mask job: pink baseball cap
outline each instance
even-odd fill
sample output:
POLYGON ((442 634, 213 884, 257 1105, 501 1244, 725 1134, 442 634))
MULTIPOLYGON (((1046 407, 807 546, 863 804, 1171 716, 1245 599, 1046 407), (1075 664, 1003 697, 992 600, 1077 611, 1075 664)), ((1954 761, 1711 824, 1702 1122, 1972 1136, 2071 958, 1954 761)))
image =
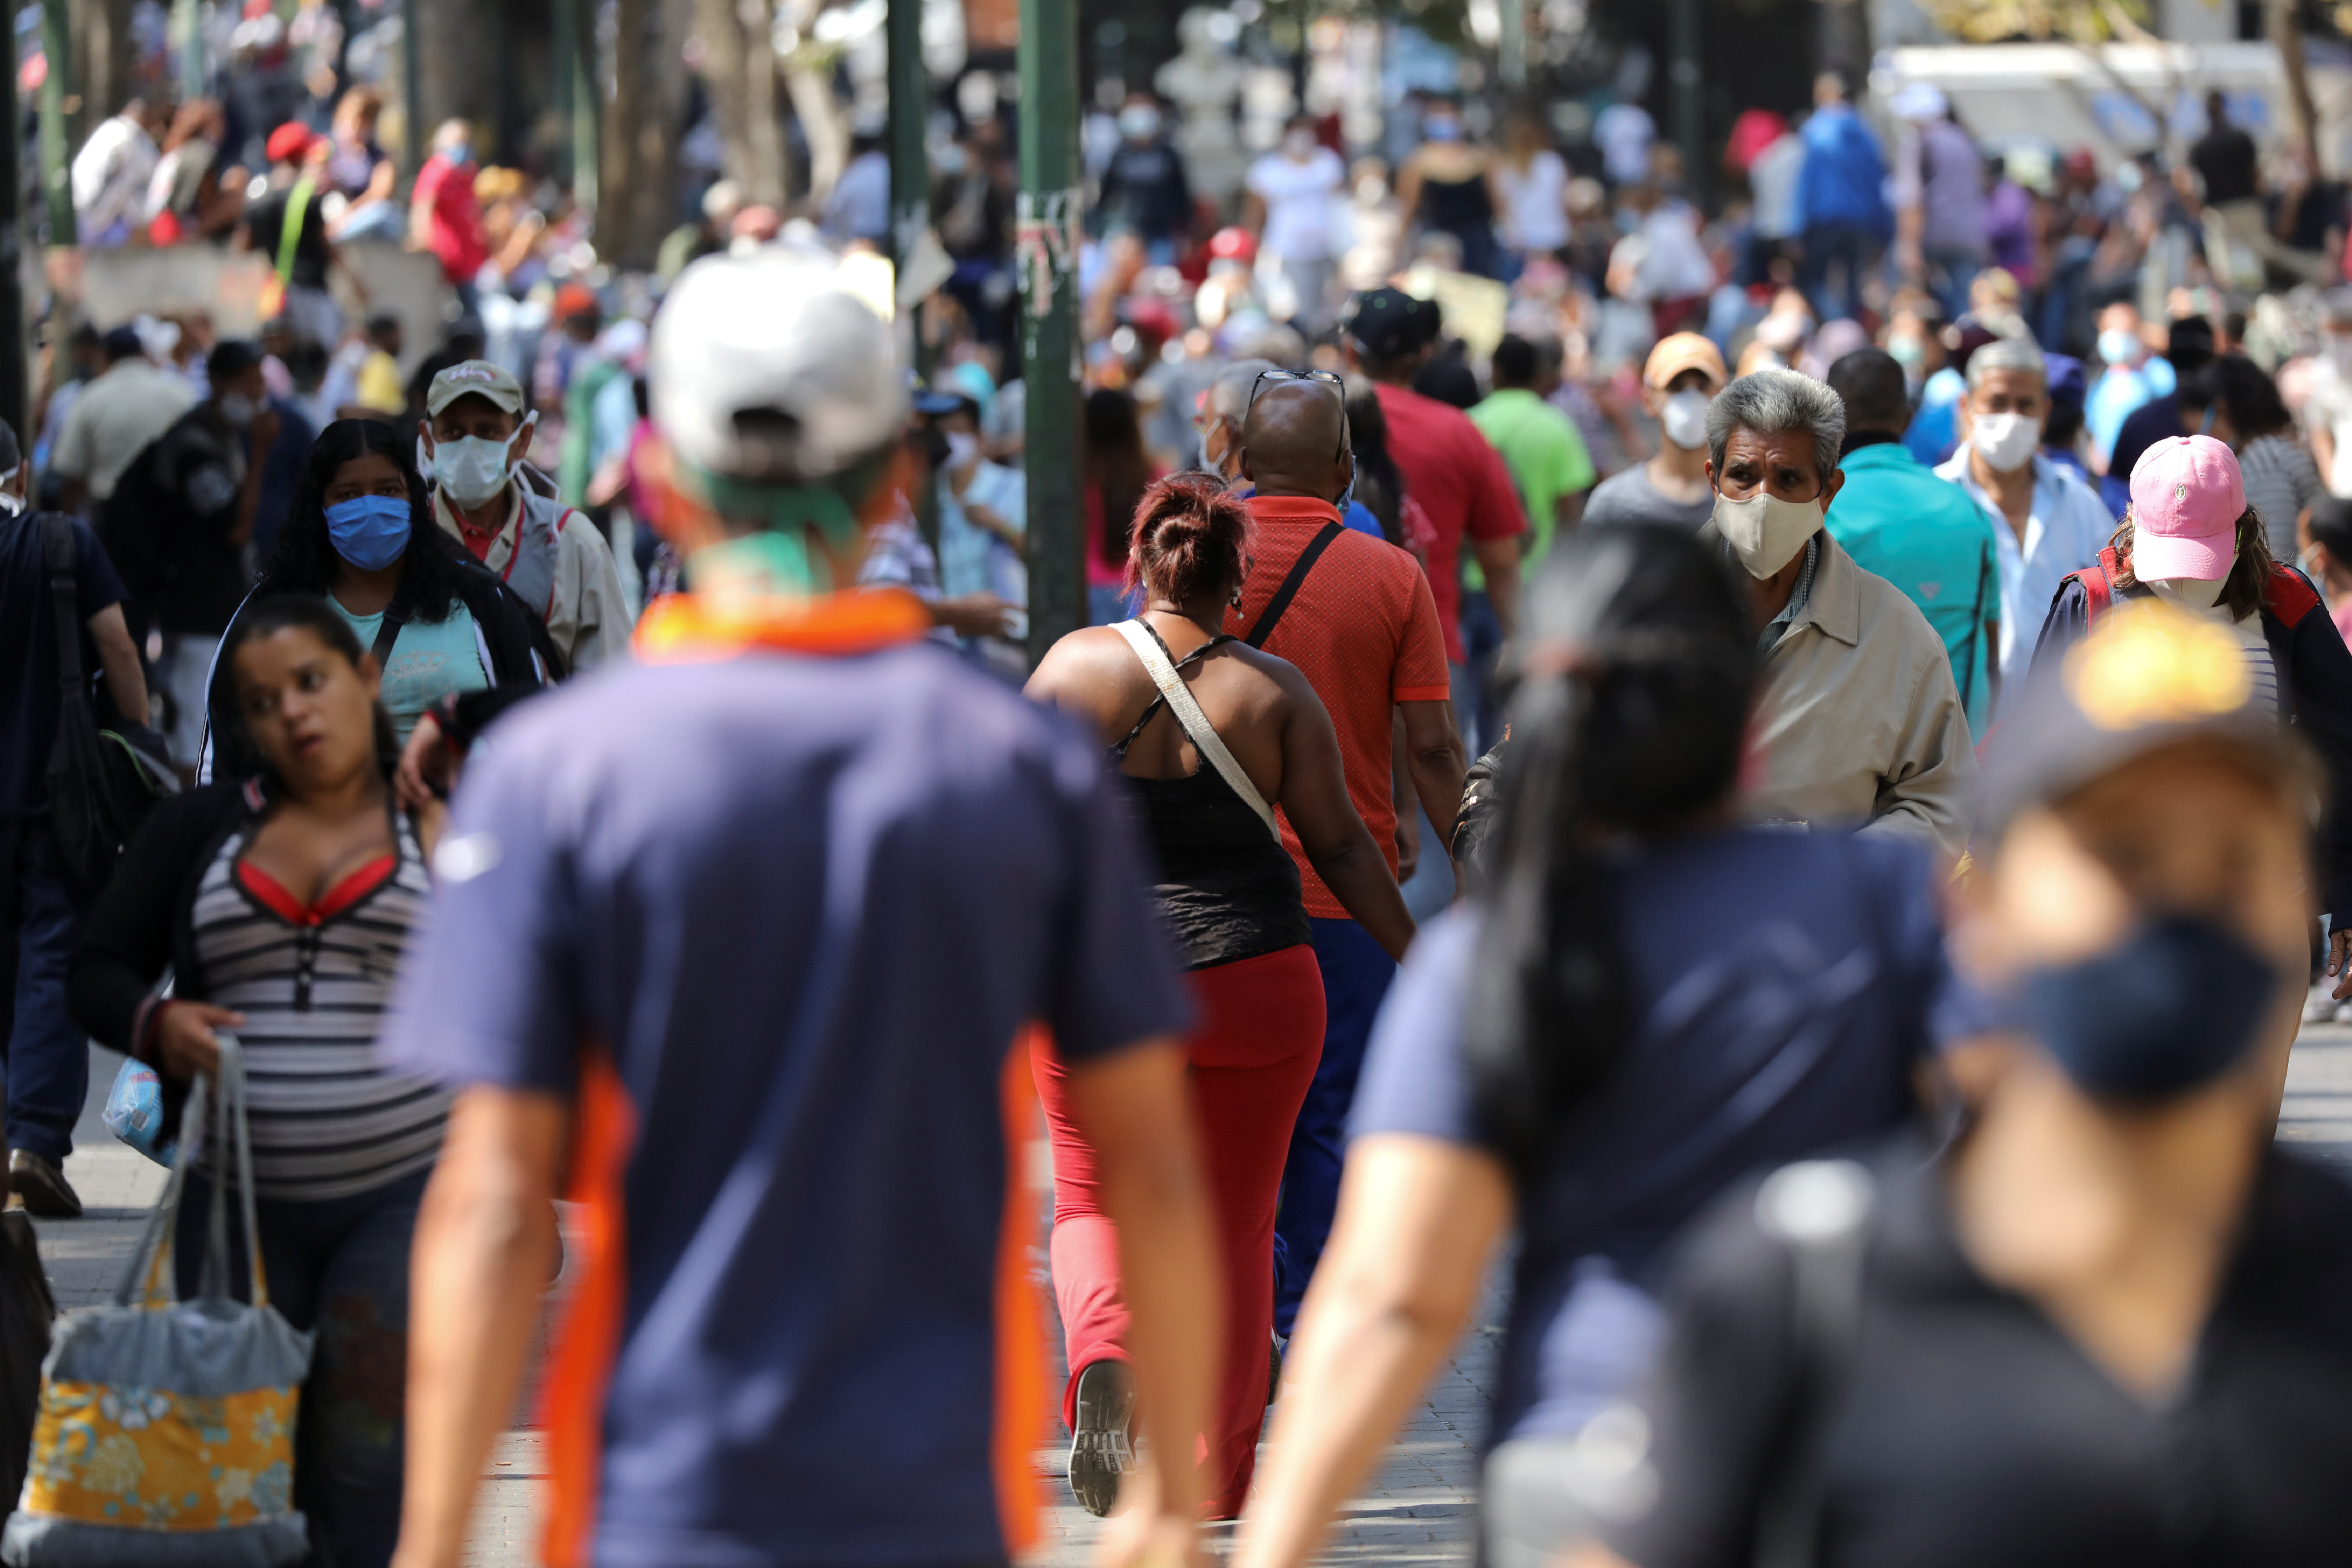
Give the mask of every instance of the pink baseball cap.
POLYGON ((2239 460, 2225 443, 2205 435, 2164 438, 2147 448, 2132 469, 2129 483, 2133 521, 2132 571, 2138 580, 2189 579, 2216 582, 2227 575, 2235 559, 2237 525, 2247 506, 2239 460))

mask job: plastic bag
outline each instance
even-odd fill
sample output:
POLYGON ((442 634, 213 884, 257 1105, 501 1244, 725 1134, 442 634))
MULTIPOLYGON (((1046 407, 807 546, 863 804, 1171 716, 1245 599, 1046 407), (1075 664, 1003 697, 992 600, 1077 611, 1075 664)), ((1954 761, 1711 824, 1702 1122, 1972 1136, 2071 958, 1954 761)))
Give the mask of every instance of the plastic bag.
POLYGON ((134 1059, 124 1061, 110 1087, 102 1114, 105 1124, 120 1141, 159 1164, 172 1165, 176 1151, 176 1140, 166 1138, 166 1114, 161 1082, 153 1068, 134 1059))

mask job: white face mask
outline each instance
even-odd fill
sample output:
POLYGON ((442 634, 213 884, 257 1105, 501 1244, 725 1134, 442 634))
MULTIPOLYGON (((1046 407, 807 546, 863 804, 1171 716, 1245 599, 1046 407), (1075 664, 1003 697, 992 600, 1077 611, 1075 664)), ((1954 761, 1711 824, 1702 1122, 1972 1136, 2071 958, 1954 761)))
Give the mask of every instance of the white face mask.
POLYGON ((1317 138, 1311 131, 1293 130, 1286 132, 1283 144, 1286 153, 1294 161, 1304 162, 1312 154, 1318 144, 1317 138))
POLYGON ((511 440, 499 441, 475 437, 436 441, 434 453, 433 473, 440 489, 457 507, 469 509, 479 507, 497 496, 507 485, 509 468, 511 440))
POLYGON ((234 427, 244 428, 251 425, 257 412, 257 405, 253 400, 239 394, 226 393, 219 398, 219 408, 224 418, 234 427))
POLYGON ((2209 611, 2218 605, 2227 583, 2226 574, 2223 578, 2210 581, 2198 579, 2168 579, 2148 581, 2146 585, 2159 598, 2179 607, 2209 611))
POLYGON ((2011 473, 2029 463, 2039 443, 2041 430, 2040 422, 2015 412, 2000 412, 1975 416, 1969 440, 1976 452, 1997 472, 2011 473))
POLYGON ((948 462, 951 468, 961 469, 972 464, 978 456, 977 439, 974 435, 963 432, 951 432, 947 435, 948 462))
MULTIPOLYGON (((5 489, 0 488, 0 511, 11 516, 19 515, 25 504, 24 499, 5 489)), ((5 487, 14 479, 21 468, 21 463, 0 473, 0 486, 5 487)))
POLYGON ((2352 378, 2352 334, 2332 334, 2327 337, 2327 353, 2329 360, 2339 374, 2352 378))
POLYGON ((1664 404, 1660 416, 1664 437, 1676 447, 1687 450, 1698 449, 1706 444, 1706 421, 1709 399, 1704 393, 1687 389, 1670 395, 1664 404))
POLYGON ((1713 514, 1713 523, 1752 578, 1769 579, 1792 560, 1823 522, 1823 510, 1819 501, 1791 502, 1760 490, 1747 500, 1731 500, 1717 491, 1713 514))

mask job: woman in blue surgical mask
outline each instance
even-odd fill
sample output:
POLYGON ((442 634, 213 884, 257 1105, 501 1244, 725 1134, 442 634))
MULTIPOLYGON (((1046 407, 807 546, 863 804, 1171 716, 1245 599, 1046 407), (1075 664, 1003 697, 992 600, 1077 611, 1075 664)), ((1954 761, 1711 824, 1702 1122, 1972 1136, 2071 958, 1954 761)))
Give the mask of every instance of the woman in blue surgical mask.
POLYGON ((1591 1525, 1600 1543, 1557 1558, 1570 1568, 1739 1561, 2057 1563, 2155 1562, 2172 1540, 2210 1562, 2335 1563, 2352 1536, 2352 1195, 2336 1175, 2273 1140, 2274 1118, 2305 967, 2315 760, 2258 699, 2221 627, 2167 605, 2121 609, 2034 682, 1992 742, 1974 874, 1956 886, 1955 957, 1984 992, 1987 1034, 1943 1056, 1961 1111, 1940 1142, 1916 1136, 1878 1155, 1786 1165, 1725 1205, 1693 1238, 1654 1390, 1607 1429, 1623 1437, 1589 1496, 1616 1507, 1591 1525))
MULTIPOLYGON (((344 618, 382 670, 382 700, 402 741, 433 704, 464 691, 518 682, 542 683, 564 674, 565 667, 537 615, 428 518, 424 486, 399 435, 379 419, 333 422, 320 435, 273 553, 249 602, 277 593, 321 595, 344 618)), ((257 763, 233 717, 235 697, 216 663, 211 680, 204 776, 249 776, 257 763)))

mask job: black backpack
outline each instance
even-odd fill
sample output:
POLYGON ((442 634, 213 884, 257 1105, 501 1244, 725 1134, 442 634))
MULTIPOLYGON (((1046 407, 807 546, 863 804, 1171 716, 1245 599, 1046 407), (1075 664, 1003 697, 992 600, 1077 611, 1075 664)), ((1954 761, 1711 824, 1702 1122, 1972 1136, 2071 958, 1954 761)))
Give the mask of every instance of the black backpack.
POLYGON ((75 568, 76 544, 71 519, 54 512, 39 518, 58 642, 60 720, 47 773, 52 834, 70 876, 92 898, 102 891, 124 847, 160 795, 177 793, 177 776, 159 753, 152 730, 134 725, 137 742, 119 732, 100 729, 80 666, 75 568))

